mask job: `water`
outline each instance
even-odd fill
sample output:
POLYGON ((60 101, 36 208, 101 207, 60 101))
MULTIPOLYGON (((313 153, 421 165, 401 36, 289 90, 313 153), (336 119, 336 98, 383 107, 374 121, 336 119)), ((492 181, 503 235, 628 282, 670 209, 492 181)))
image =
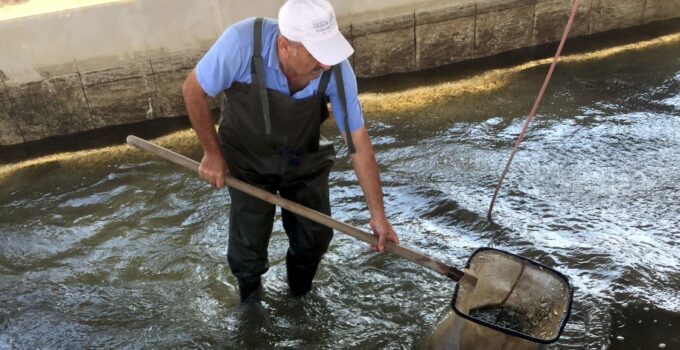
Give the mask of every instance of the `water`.
MULTIPOLYGON (((493 189, 548 67, 544 65, 497 72, 484 78, 490 89, 480 88, 479 79, 404 94, 433 94, 439 97, 420 104, 393 94, 365 96, 368 123, 382 172, 387 212, 403 244, 455 266, 462 266, 476 247, 493 246, 536 260, 569 276, 575 288, 572 316, 559 342, 549 349, 653 349, 663 342, 668 350, 680 348, 680 148, 680 47, 677 40, 602 57, 566 59, 559 65, 546 98, 510 170, 496 204, 492 222, 486 221, 486 212, 493 189), (394 110, 370 112, 377 99, 408 104, 394 110)), ((325 349, 407 349, 418 347, 449 307, 454 285, 443 277, 393 256, 375 254, 364 244, 338 233, 318 273, 312 294, 299 301, 288 296, 285 275, 286 235, 277 221, 270 244, 270 271, 264 276, 265 294, 261 310, 239 310, 236 283, 226 263, 228 197, 225 191, 215 191, 181 168, 121 147, 53 158, 3 174, 0 198, 0 348, 232 348, 325 349)), ((330 178, 334 217, 367 229, 367 211, 350 165, 344 160, 337 164, 330 178)), ((162 142, 197 159, 200 150, 190 133, 181 133, 162 142)), ((344 157, 346 150, 332 128, 325 129, 344 157)))
MULTIPOLYGON (((506 329, 531 336, 536 337, 539 335, 530 333, 529 320, 524 314, 511 308, 495 305, 470 310, 469 316, 475 319, 483 321, 497 326, 506 329)), ((541 337, 544 338, 551 338, 547 337, 541 337)))

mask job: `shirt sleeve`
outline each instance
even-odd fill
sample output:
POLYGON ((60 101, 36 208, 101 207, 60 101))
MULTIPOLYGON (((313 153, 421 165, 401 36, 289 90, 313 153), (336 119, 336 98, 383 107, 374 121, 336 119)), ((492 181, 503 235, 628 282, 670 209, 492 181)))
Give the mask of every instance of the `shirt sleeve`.
POLYGON ((225 90, 229 88, 236 77, 245 66, 244 55, 238 28, 235 25, 228 28, 212 46, 205 55, 201 58, 196 67, 196 73, 197 79, 204 92, 213 97, 225 90))
MULTIPOLYGON (((358 130, 364 125, 363 114, 358 97, 358 88, 355 73, 347 60, 340 63, 342 71, 343 80, 347 105, 347 109, 349 116, 349 124, 351 132, 358 130)), ((337 126, 341 133, 345 133, 345 113, 340 97, 334 74, 332 74, 326 92, 331 102, 333 113, 335 117, 337 126)))

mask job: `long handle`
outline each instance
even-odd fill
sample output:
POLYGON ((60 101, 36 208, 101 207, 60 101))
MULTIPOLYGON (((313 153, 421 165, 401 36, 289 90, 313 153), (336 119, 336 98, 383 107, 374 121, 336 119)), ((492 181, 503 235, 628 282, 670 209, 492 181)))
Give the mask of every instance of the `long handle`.
MULTIPOLYGON (((225 179, 226 185, 311 220, 351 236, 372 245, 378 245, 378 239, 373 235, 358 228, 332 218, 324 214, 283 198, 279 196, 253 186, 227 175, 225 179)), ((384 246, 387 251, 446 276, 457 282, 465 275, 473 277, 460 270, 405 247, 387 241, 384 246)), ((198 173, 199 163, 191 159, 132 135, 127 137, 128 144, 142 150, 146 151, 198 173)))

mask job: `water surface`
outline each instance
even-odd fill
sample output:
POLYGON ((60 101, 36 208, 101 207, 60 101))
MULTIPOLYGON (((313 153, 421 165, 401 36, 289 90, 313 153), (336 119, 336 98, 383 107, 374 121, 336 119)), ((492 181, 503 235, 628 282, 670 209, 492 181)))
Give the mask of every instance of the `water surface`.
MULTIPOLYGON (((381 168, 388 215, 403 244, 454 266, 463 266, 476 247, 491 246, 528 257, 568 275, 575 288, 574 311, 561 339, 549 349, 653 349, 663 342, 667 349, 680 348, 680 79, 680 44, 673 42, 596 59, 566 60, 559 65, 543 104, 511 168, 495 207, 493 223, 486 220, 486 212, 494 187, 548 67, 544 64, 516 71, 501 89, 454 94, 402 112, 374 113, 367 109, 367 123, 381 168)), ((0 349, 27 348, 173 348, 408 349, 418 347, 448 308, 454 285, 447 279, 394 256, 376 254, 352 238, 337 234, 320 268, 311 295, 300 300, 288 297, 285 273, 286 238, 280 221, 276 223, 270 244, 271 269, 264 277, 265 295, 261 310, 239 310, 236 282, 226 265, 229 199, 226 191, 215 191, 179 167, 124 150, 101 150, 84 156, 59 159, 20 170, 3 180, 0 196, 0 349)), ((367 229, 368 213, 342 143, 332 126, 324 132, 336 142, 341 158, 330 177, 333 217, 367 229)), ((186 153, 198 160, 201 151, 194 141, 186 153)))

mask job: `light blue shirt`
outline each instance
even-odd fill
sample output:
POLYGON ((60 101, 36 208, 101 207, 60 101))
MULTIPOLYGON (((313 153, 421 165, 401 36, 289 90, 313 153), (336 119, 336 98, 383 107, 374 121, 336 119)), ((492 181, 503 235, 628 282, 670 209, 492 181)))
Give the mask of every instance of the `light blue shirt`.
MULTIPOLYGON (((197 79, 203 90, 212 97, 229 88, 234 81, 244 83, 251 84, 251 60, 253 52, 253 31, 255 18, 249 18, 235 24, 228 28, 201 59, 196 66, 196 73, 197 79)), ((278 23, 274 20, 265 18, 262 32, 263 40, 262 52, 265 84, 267 88, 289 94, 288 81, 280 67, 277 51, 278 23)), ((358 93, 356 77, 348 61, 344 60, 341 65, 349 118, 350 130, 355 131, 363 126, 363 117, 358 98, 358 93)), ((338 128, 341 132, 345 132, 344 121, 345 115, 337 89, 336 81, 333 73, 330 79, 325 93, 330 100, 338 128)), ((305 88, 291 96, 295 99, 303 99, 316 94, 320 81, 321 75, 309 83, 305 88)))

